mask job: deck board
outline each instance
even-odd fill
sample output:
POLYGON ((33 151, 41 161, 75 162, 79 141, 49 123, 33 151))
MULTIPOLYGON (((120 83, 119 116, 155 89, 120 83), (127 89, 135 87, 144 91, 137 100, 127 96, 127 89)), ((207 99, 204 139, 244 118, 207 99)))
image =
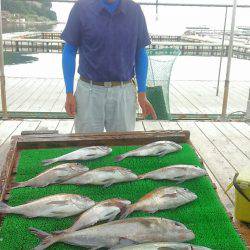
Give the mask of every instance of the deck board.
MULTIPOLYGON (((191 140, 195 147, 206 163, 206 164, 223 190, 225 191, 228 185, 232 180, 236 172, 234 168, 230 165, 228 161, 214 145, 206 136, 204 132, 193 122, 178 122, 182 129, 190 130, 191 136, 191 140)), ((234 201, 234 193, 232 189, 228 193, 229 197, 232 202, 234 201)))
MULTIPOLYGON (((208 122, 197 122, 196 124, 203 132, 210 141, 216 148, 224 157, 233 168, 238 172, 243 170, 250 166, 250 161, 248 157, 235 145, 228 137, 219 130, 220 124, 216 125, 212 123, 208 122)), ((235 133, 232 138, 236 138, 235 133)), ((247 145, 250 145, 250 141, 248 141, 247 145)))
MULTIPOLYGON (((65 94, 65 88, 63 79, 23 78, 16 78, 6 77, 6 89, 8 110, 13 111, 26 111, 57 112, 64 112, 65 94)), ((222 107, 224 82, 221 82, 219 96, 215 96, 217 83, 216 81, 195 81, 173 80, 170 84, 170 109, 172 114, 220 114, 222 107)), ((230 83, 228 107, 228 113, 246 110, 248 95, 250 86, 250 82, 233 82, 230 83)))

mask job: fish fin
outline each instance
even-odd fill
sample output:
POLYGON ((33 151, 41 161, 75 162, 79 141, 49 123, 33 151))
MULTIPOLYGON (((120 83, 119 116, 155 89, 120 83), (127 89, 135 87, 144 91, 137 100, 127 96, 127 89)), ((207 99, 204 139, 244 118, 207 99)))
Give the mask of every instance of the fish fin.
POLYGON ((171 193, 166 193, 161 196, 161 198, 166 197, 171 198, 175 198, 177 196, 177 192, 173 192, 171 193))
POLYGON ((166 155, 168 151, 166 150, 162 150, 164 151, 160 151, 156 154, 154 155, 157 156, 162 157, 166 155))
POLYGON ((120 219, 124 219, 125 218, 130 214, 134 212, 135 208, 135 206, 134 205, 130 205, 125 209, 123 210, 125 211, 121 211, 120 219))
POLYGON ((185 179, 186 175, 181 175, 183 176, 178 176, 174 178, 173 179, 179 183, 181 183, 187 180, 185 179))
POLYGON ((119 238, 119 243, 116 245, 108 249, 111 250, 117 250, 124 247, 133 245, 137 245, 140 243, 138 242, 124 237, 120 237, 122 238, 119 238))
POLYGON ((43 166, 47 166, 56 162, 57 162, 57 158, 55 158, 51 159, 43 160, 42 163, 43 166))
POLYGON ((95 156, 97 154, 88 154, 85 156, 90 157, 95 156))
POLYGON ((67 201, 63 200, 61 201, 57 200, 59 201, 51 201, 46 204, 49 205, 63 205, 67 204, 67 201))
POLYGON ((42 239, 42 240, 41 244, 40 244, 33 249, 35 250, 42 250, 47 248, 53 244, 60 240, 60 239, 59 235, 54 236, 54 235, 48 233, 35 228, 30 227, 29 229, 31 233, 35 234, 38 238, 42 239))
POLYGON ((126 156, 122 155, 118 155, 120 156, 116 156, 114 160, 115 162, 119 162, 126 158, 126 156))
POLYGON ((5 202, 0 201, 0 213, 4 214, 9 212, 11 208, 11 207, 4 203, 5 202))
POLYGON ((103 187, 106 188, 110 186, 115 183, 114 180, 115 179, 110 178, 112 179, 108 179, 103 182, 103 187))

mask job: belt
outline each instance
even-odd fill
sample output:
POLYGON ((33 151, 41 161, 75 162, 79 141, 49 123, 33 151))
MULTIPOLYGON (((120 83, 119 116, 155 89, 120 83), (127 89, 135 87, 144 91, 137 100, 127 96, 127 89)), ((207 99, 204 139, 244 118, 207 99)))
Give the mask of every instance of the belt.
POLYGON ((81 76, 80 75, 80 80, 81 80, 88 83, 95 85, 107 87, 111 87, 122 86, 123 84, 127 84, 132 83, 132 80, 126 81, 117 81, 101 82, 97 82, 90 80, 87 79, 81 76))

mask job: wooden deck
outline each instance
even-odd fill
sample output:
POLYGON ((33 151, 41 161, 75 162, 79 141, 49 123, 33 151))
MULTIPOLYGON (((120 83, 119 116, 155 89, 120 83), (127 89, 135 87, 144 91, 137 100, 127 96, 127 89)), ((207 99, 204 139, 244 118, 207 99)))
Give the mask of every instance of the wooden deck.
MULTIPOLYGON (((8 111, 27 112, 64 112, 64 106, 65 96, 64 83, 62 79, 47 79, 39 78, 35 79, 31 78, 6 78, 6 87, 8 111)), ((213 81, 172 81, 170 87, 170 98, 171 114, 221 114, 224 83, 222 82, 220 86, 220 93, 218 97, 216 97, 216 90, 217 82, 213 81)), ((250 82, 232 82, 230 86, 228 109, 228 113, 239 111, 246 111, 248 94, 250 87, 250 82)))

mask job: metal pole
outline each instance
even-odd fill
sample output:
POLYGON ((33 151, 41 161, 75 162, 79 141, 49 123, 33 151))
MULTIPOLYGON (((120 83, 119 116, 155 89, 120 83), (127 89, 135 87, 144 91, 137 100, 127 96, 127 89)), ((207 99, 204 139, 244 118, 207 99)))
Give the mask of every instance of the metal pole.
POLYGON ((228 55, 227 68, 225 84, 224 89, 224 93, 222 110, 222 114, 221 115, 223 120, 226 117, 228 101, 229 87, 230 76, 231 66, 231 61, 233 53, 233 41, 234 35, 235 21, 237 6, 237 0, 234 0, 233 10, 232 13, 231 30, 228 55))
POLYGON ((219 93, 220 80, 221 72, 221 71, 223 56, 224 49, 225 35, 226 25, 227 21, 227 17, 228 7, 226 7, 225 16, 224 27, 223 31, 222 46, 220 60, 219 68, 218 79, 216 94, 217 97, 219 93))
POLYGON ((7 107, 6 96, 5 83, 4 66, 4 60, 3 49, 2 32, 2 23, 1 0, 0 1, 0 75, 1 93, 1 98, 2 106, 3 118, 6 119, 7 117, 7 107))
POLYGON ((158 0, 156 0, 156 20, 158 20, 158 0))

